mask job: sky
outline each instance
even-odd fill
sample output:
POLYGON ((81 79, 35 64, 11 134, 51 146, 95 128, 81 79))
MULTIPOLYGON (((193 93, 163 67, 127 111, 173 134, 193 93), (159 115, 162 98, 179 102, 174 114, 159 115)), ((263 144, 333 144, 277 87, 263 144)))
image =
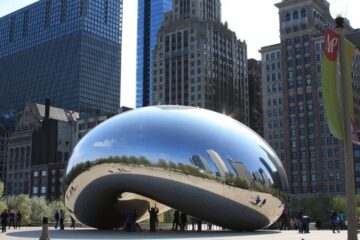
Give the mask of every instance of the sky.
MULTIPOLYGON (((259 49, 264 46, 275 44, 279 42, 279 24, 278 9, 273 5, 281 0, 221 0, 222 4, 222 22, 228 22, 229 29, 236 33, 238 38, 246 41, 248 48, 248 58, 260 59, 259 49)), ((123 30, 121 82, 121 106, 135 107, 136 83, 136 44, 137 0, 124 0, 123 4, 123 30)), ((347 16, 353 28, 360 28, 360 16, 359 12, 360 6, 360 0, 329 0, 330 4, 335 4, 339 2, 344 2, 347 6, 347 16)), ((12 12, 25 6, 37 1, 38 0, 0 0, 0 17, 12 12)))

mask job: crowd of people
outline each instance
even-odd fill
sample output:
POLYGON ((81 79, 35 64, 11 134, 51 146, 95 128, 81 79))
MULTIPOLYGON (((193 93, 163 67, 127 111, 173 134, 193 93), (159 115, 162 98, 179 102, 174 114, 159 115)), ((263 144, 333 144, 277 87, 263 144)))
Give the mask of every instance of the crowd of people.
MULTIPOLYGON (((64 230, 65 228, 64 222, 65 220, 65 214, 63 210, 56 210, 55 215, 54 213, 55 226, 54 226, 56 230, 59 227, 60 230, 64 230)), ((70 217, 71 223, 70 228, 76 229, 75 228, 75 220, 71 215, 70 217)))
POLYGON ((12 226, 14 229, 22 227, 21 226, 22 218, 22 215, 20 211, 16 212, 12 210, 6 210, 6 209, 0 214, 2 233, 6 232, 6 228, 10 229, 12 226))
MULTIPOLYGON (((191 217, 191 224, 187 222, 188 220, 186 213, 175 210, 173 216, 173 221, 171 230, 176 231, 180 230, 181 231, 190 230, 190 225, 192 231, 202 231, 202 226, 203 222, 199 219, 191 217)), ((137 218, 137 214, 135 210, 134 210, 127 213, 123 226, 123 230, 130 232, 138 231, 142 231, 140 225, 136 222, 137 218)), ((148 208, 149 218, 150 232, 154 232, 158 229, 159 223, 158 217, 159 210, 156 206, 148 208)), ((212 224, 208 223, 207 226, 207 230, 212 230, 212 224)))
MULTIPOLYGON (((310 227, 311 218, 307 215, 305 214, 305 210, 301 208, 297 214, 296 218, 288 218, 288 215, 286 209, 285 209, 280 217, 280 230, 287 230, 290 228, 296 229, 301 233, 310 233, 310 227)), ((334 234, 336 232, 340 233, 340 230, 342 230, 346 229, 345 219, 344 215, 342 211, 336 212, 335 209, 332 209, 329 216, 330 224, 330 228, 334 234)), ((321 230, 323 226, 321 221, 318 217, 315 222, 315 227, 317 230, 321 230)))
MULTIPOLYGON (((5 209, 1 214, 0 216, 1 230, 2 233, 6 232, 7 227, 9 230, 12 226, 13 228, 14 229, 20 229, 22 223, 22 219, 23 217, 20 211, 8 210, 5 209)), ((65 227, 64 222, 65 218, 65 214, 63 210, 57 210, 54 215, 55 226, 54 224, 55 229, 59 228, 60 230, 64 230, 65 227)), ((71 225, 70 227, 74 229, 75 227, 75 219, 72 217, 70 217, 71 221, 71 225)))
MULTIPOLYGON (((310 233, 310 227, 311 218, 305 214, 305 209, 300 209, 295 218, 289 218, 289 217, 285 208, 279 219, 280 226, 280 230, 287 230, 290 228, 297 229, 301 233, 310 233)), ((17 212, 13 210, 5 210, 0 214, 2 233, 6 232, 7 226, 9 230, 12 226, 15 229, 21 227, 22 219, 22 215, 20 211, 17 212)), ((346 229, 346 223, 344 213, 340 210, 338 214, 334 209, 332 209, 329 216, 331 231, 335 233, 340 231, 346 229)), ((187 222, 188 218, 186 214, 175 209, 173 216, 173 221, 171 230, 175 231, 179 230, 183 231, 188 230, 187 227, 188 226, 187 222)), ((137 218, 137 214, 135 209, 127 214, 124 224, 124 230, 129 232, 134 231, 142 231, 140 225, 136 222, 137 218)), ((158 227, 159 222, 158 218, 159 210, 156 206, 148 208, 150 229, 150 232, 155 232, 158 227)), ((65 219, 65 214, 63 210, 57 210, 54 215, 55 225, 54 224, 55 229, 59 228, 61 230, 65 229, 64 221, 65 219)), ((191 217, 191 230, 201 231, 203 222, 199 219, 191 217)), ((315 228, 319 230, 322 229, 322 221, 318 218, 315 222, 315 228)), ((71 228, 75 229, 75 219, 71 217, 71 228)), ((209 223, 207 225, 207 230, 211 230, 213 225, 209 223)))

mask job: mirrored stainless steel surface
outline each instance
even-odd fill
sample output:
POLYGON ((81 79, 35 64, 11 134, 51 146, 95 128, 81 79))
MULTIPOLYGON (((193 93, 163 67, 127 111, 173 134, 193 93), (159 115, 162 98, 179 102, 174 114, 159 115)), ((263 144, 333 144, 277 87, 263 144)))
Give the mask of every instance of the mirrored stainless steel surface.
POLYGON ((130 111, 116 116, 99 125, 84 137, 75 148, 68 164, 64 181, 65 187, 65 203, 67 207, 78 220, 89 226, 99 228, 116 228, 122 226, 129 211, 136 211, 138 221, 148 218, 147 208, 156 204, 162 213, 173 207, 199 219, 227 228, 237 230, 252 230, 265 227, 276 221, 283 211, 287 188, 287 179, 283 166, 272 148, 259 136, 246 126, 227 116, 204 109, 178 106, 155 106, 130 111))

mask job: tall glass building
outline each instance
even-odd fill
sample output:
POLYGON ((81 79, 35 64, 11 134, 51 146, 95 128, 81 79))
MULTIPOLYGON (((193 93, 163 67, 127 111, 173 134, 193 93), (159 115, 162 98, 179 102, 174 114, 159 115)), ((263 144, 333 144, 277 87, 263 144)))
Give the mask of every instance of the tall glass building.
POLYGON ((120 104, 120 81, 121 49, 122 17, 122 0, 80 0, 76 1, 70 0, 42 0, 1 18, 0 23, 0 106, 6 109, 22 110, 27 101, 42 102, 45 97, 50 98, 53 106, 76 111, 94 114, 118 111, 120 104))
POLYGON ((156 38, 164 17, 164 13, 172 10, 172 0, 138 0, 138 18, 137 41, 137 71, 136 76, 137 80, 136 105, 138 107, 148 106, 151 105, 151 83, 152 75, 151 71, 152 61, 152 51, 156 44, 156 38))

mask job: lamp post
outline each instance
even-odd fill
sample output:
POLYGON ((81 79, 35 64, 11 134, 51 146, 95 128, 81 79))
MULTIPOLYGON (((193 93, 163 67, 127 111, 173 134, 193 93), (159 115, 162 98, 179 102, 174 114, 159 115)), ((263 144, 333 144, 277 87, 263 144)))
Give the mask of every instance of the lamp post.
POLYGON ((346 198, 347 208, 348 230, 347 232, 348 240, 357 240, 357 225, 356 216, 355 193, 354 171, 353 148, 352 141, 351 118, 351 111, 354 109, 350 109, 352 99, 348 97, 351 93, 348 88, 347 85, 345 59, 345 35, 344 22, 347 11, 347 5, 345 0, 335 0, 332 5, 332 14, 335 19, 336 25, 336 29, 340 39, 337 66, 338 64, 339 74, 340 90, 341 94, 340 98, 343 106, 342 110, 344 133, 344 142, 343 140, 344 148, 345 169, 346 187, 346 198))

